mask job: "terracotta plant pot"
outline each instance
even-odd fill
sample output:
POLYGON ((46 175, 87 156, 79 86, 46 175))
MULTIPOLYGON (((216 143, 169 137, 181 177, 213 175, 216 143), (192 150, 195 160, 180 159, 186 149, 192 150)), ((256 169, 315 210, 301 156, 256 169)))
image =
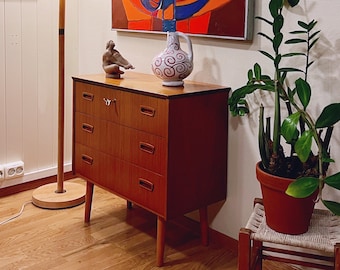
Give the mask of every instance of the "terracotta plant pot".
POLYGON ((261 168, 261 161, 256 166, 256 176, 261 185, 262 193, 267 225, 274 230, 281 233, 289 234, 293 234, 293 235, 305 233, 308 229, 315 204, 317 193, 315 193, 308 197, 302 199, 294 198, 285 194, 285 191, 290 183, 295 180, 287 178, 275 176, 265 172, 261 168))

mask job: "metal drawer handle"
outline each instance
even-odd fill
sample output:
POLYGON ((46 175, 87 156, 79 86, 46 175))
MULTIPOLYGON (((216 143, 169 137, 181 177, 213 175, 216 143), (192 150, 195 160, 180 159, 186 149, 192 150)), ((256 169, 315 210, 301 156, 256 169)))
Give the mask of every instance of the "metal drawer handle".
POLYGON ((90 165, 94 164, 93 163, 93 158, 87 155, 83 154, 82 157, 82 161, 90 165))
POLYGON ((82 95, 83 99, 87 100, 88 101, 93 101, 94 99, 94 94, 86 92, 83 92, 82 95))
POLYGON ((141 104, 140 109, 141 114, 151 117, 154 117, 155 115, 156 110, 154 108, 142 105, 141 104))
POLYGON ((91 125, 86 123, 83 123, 82 126, 83 131, 85 131, 89 133, 93 133, 94 131, 94 126, 91 125))
POLYGON ((140 142, 139 145, 140 150, 141 150, 150 154, 154 154, 155 152, 155 146, 151 144, 143 142, 140 142))
POLYGON ((154 184, 151 182, 147 180, 140 178, 139 181, 140 188, 141 187, 151 192, 153 192, 154 188, 154 184))

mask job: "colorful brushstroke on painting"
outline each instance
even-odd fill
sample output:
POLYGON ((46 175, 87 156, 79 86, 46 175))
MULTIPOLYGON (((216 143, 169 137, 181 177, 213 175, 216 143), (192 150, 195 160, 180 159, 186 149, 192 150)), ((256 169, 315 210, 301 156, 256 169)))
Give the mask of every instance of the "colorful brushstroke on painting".
POLYGON ((190 34, 216 37, 240 39, 250 39, 252 30, 252 10, 253 0, 156 0, 112 0, 112 28, 120 30, 141 31, 155 31, 159 32, 174 31, 179 31, 190 34))

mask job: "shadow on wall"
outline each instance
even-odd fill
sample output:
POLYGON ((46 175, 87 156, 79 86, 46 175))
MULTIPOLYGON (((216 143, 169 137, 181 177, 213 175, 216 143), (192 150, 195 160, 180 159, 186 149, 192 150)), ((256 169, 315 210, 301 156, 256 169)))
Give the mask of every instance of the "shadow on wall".
POLYGON ((222 81, 221 76, 221 71, 220 73, 221 68, 219 65, 218 61, 216 61, 214 57, 210 58, 208 58, 204 57, 202 61, 202 65, 203 69, 199 71, 195 70, 195 74, 193 80, 201 82, 205 80, 206 77, 208 79, 210 83, 214 83, 217 84, 221 82, 222 81))

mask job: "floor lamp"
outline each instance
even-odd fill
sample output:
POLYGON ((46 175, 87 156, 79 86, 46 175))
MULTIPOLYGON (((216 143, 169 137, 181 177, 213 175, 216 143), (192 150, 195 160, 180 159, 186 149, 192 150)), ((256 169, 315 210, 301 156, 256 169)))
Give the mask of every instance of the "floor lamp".
POLYGON ((82 204, 85 200, 85 186, 80 184, 71 182, 64 182, 64 100, 65 96, 64 85, 64 48, 65 44, 64 39, 65 13, 65 0, 59 0, 59 82, 58 105, 58 160, 57 183, 57 188, 55 183, 45 185, 38 188, 33 192, 32 199, 33 204, 41 208, 54 209, 68 208, 82 204))

